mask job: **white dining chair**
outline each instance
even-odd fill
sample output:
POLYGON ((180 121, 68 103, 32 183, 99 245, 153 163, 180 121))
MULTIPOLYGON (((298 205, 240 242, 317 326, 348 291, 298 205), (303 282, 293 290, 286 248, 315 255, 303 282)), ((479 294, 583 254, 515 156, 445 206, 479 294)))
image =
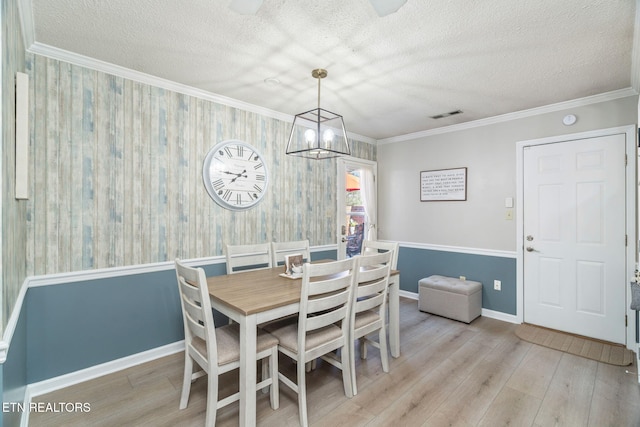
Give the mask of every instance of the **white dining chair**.
POLYGON ((225 245, 226 266, 227 274, 232 274, 244 271, 272 268, 272 262, 271 243, 266 243, 262 244, 238 245, 225 245))
POLYGON ((348 340, 349 315, 355 275, 354 270, 355 261, 351 259, 315 264, 304 264, 299 315, 299 321, 270 331, 279 341, 278 351, 296 361, 296 383, 280 372, 278 377, 282 383, 298 394, 299 417, 301 426, 308 426, 307 416, 306 387, 305 375, 307 363, 319 357, 341 370, 345 396, 353 397, 348 340), (339 349, 340 359, 337 355, 339 349))
MULTIPOLYGON (((185 340, 185 358, 183 382, 179 408, 183 409, 187 408, 192 381, 208 374, 206 417, 205 426, 215 426, 217 410, 239 400, 239 391, 218 401, 218 378, 220 374, 239 368, 240 356, 239 330, 238 325, 226 325, 215 329, 204 269, 185 266, 180 260, 176 258, 175 265, 183 316, 185 340), (201 369, 194 373, 194 363, 201 369)), ((268 360, 269 377, 257 384, 257 389, 270 388, 270 402, 273 409, 279 408, 279 395, 277 338, 261 330, 257 339, 257 360, 268 360)))
POLYGON ((295 254, 302 254, 304 262, 310 262, 310 249, 309 240, 301 240, 297 241, 277 242, 271 242, 273 259, 272 263, 273 267, 283 264, 285 260, 285 256, 295 254))
POLYGON ((392 258, 392 251, 381 253, 370 255, 364 255, 356 257, 356 277, 354 281, 354 287, 349 326, 349 350, 351 369, 353 395, 357 394, 355 359, 355 341, 359 340, 360 356, 362 360, 367 358, 367 343, 380 350, 380 356, 384 373, 389 371, 389 366, 386 331, 386 298, 389 282, 392 258), (375 332, 379 333, 377 342, 368 336, 375 332))
POLYGON ((393 253, 391 263, 391 269, 396 271, 397 267, 399 248, 399 243, 395 242, 374 241, 370 240, 364 240, 362 248, 362 255, 369 255, 381 252, 382 251, 390 251, 393 253))

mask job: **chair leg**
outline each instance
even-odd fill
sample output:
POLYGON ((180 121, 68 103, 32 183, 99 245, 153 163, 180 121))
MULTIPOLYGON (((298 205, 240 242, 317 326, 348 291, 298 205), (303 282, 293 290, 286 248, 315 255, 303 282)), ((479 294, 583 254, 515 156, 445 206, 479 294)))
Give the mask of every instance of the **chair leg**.
POLYGON ((300 422, 301 427, 308 427, 307 413, 306 394, 306 373, 305 364, 298 361, 297 366, 297 387, 299 412, 300 422))
POLYGON ((350 353, 348 343, 345 343, 341 350, 341 368, 342 372, 345 395, 349 398, 353 398, 352 377, 350 366, 350 353))
MULTIPOLYGON (((269 371, 269 357, 266 357, 261 360, 261 373, 262 381, 264 381, 268 379, 270 374, 269 371)), ((262 389, 262 393, 265 394, 269 392, 270 388, 271 387, 266 387, 262 389)))
POLYGON ((357 394, 356 375, 355 362, 355 339, 349 339, 349 348, 348 352, 349 356, 350 374, 351 376, 352 392, 354 396, 357 394))
POLYGON ((279 386, 278 363, 278 351, 277 346, 274 346, 271 355, 268 359, 269 359, 269 367, 270 375, 272 382, 270 389, 270 400, 271 406, 274 410, 279 408, 279 386))
POLYGON ((193 361, 186 351, 185 353, 185 359, 183 377, 183 383, 181 396, 179 408, 184 409, 187 407, 190 393, 190 389, 192 380, 193 366, 193 361))
POLYGON ((389 372, 389 362, 387 345, 386 328, 382 327, 379 331, 379 345, 380 355, 384 372, 387 373, 389 372))
POLYGON ((363 360, 367 358, 367 348, 366 341, 365 337, 361 337, 359 340, 360 346, 360 351, 361 359, 363 359, 363 360))
POLYGON ((218 403, 218 378, 217 374, 215 375, 208 375, 207 378, 208 383, 207 396, 206 418, 205 423, 205 427, 214 427, 216 422, 217 409, 218 403))

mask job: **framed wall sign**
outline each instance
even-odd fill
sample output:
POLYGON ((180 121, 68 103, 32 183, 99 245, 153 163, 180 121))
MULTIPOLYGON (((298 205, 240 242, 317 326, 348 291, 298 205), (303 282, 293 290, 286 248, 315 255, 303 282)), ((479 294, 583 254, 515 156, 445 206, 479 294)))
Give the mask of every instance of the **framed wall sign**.
POLYGON ((466 195, 467 167, 462 168, 448 169, 425 171, 420 171, 420 202, 431 201, 466 201, 466 195))

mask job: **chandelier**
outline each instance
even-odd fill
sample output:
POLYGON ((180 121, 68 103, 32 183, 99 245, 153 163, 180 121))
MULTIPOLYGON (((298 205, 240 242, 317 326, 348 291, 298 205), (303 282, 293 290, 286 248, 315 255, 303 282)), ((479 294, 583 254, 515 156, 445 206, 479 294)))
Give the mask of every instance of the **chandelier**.
POLYGON ((327 159, 351 154, 348 144, 348 140, 342 116, 326 110, 320 107, 321 80, 327 76, 327 70, 321 69, 312 70, 312 76, 318 80, 318 107, 295 116, 286 149, 286 154, 314 159, 327 159))

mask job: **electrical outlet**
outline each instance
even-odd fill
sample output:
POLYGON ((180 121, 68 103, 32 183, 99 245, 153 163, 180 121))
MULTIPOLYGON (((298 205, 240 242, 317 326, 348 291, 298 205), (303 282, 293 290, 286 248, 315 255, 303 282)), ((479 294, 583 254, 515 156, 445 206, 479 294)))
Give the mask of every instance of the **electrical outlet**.
POLYGON ((501 291, 501 281, 499 280, 494 280, 494 290, 501 291))

